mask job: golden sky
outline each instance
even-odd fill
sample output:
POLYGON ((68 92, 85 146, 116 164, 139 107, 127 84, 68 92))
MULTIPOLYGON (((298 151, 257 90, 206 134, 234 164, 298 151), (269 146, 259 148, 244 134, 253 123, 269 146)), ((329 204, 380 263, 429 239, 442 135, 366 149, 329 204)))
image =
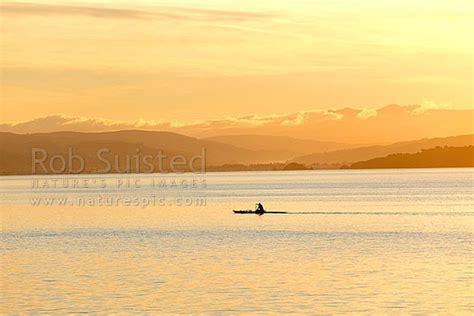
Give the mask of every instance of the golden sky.
POLYGON ((248 115, 269 115, 349 107, 373 109, 389 104, 432 104, 452 108, 473 108, 473 1, 418 1, 408 0, 388 1, 357 0, 336 1, 294 0, 250 1, 246 0, 138 1, 115 0, 111 1, 57 1, 1 2, 1 58, 2 76, 1 97, 3 122, 19 122, 53 114, 105 118, 113 120, 136 120, 140 119, 188 122, 248 115))

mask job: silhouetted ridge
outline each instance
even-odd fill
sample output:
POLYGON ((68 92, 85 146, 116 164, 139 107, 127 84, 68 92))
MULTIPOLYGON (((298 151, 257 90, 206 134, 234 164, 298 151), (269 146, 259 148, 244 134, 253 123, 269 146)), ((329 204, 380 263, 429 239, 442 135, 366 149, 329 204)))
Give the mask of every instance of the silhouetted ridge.
POLYGON ((454 167, 474 167, 474 146, 466 146, 464 147, 437 147, 430 149, 425 149, 420 152, 410 154, 406 153, 394 154, 383 157, 355 163, 348 167, 352 169, 394 168, 421 168, 454 167))

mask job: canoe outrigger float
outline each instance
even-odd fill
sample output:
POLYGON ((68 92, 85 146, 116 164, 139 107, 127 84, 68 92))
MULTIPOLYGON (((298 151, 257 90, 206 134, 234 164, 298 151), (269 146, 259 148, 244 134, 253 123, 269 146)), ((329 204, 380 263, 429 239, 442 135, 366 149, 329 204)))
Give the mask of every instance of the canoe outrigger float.
POLYGON ((257 203, 256 205, 256 209, 254 210, 234 210, 232 211, 236 214, 255 214, 260 216, 264 214, 288 214, 288 212, 282 211, 266 211, 261 203, 257 203))

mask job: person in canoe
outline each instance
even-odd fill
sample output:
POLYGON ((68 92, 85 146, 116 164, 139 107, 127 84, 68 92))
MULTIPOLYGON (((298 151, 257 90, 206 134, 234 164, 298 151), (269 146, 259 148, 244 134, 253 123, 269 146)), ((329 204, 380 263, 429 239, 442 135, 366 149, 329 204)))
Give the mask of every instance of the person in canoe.
POLYGON ((263 215, 265 212, 265 210, 262 204, 261 203, 257 203, 256 206, 256 214, 263 215))

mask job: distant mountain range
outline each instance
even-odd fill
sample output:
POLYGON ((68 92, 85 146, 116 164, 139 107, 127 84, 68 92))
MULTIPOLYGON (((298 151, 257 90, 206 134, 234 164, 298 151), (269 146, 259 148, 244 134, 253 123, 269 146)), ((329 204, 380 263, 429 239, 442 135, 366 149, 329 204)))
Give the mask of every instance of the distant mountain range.
MULTIPOLYGON (((63 132, 18 135, 10 133, 0 133, 0 145, 2 152, 0 159, 1 174, 28 174, 32 172, 32 148, 40 148, 46 150, 50 158, 54 155, 68 156, 68 148, 73 148, 74 153, 83 157, 86 161, 85 173, 94 172, 101 169, 102 163, 98 159, 96 153, 102 148, 107 148, 110 152, 110 157, 119 156, 119 166, 125 167, 125 157, 137 155, 155 155, 160 151, 169 157, 179 155, 189 158, 201 154, 203 148, 205 149, 206 165, 219 165, 227 163, 241 163, 264 162, 272 157, 266 157, 265 154, 221 143, 189 137, 170 132, 160 132, 132 130, 126 131, 95 133, 63 132)), ((165 168, 169 167, 166 163, 165 168)))
POLYGON ((412 141, 395 143, 390 145, 381 145, 361 147, 333 151, 300 156, 293 159, 290 161, 306 164, 306 165, 335 163, 342 164, 347 164, 359 161, 363 161, 396 153, 416 153, 423 149, 427 149, 439 146, 453 146, 458 147, 474 145, 474 135, 464 135, 459 136, 440 138, 431 138, 412 141))
POLYGON ((408 154, 406 153, 393 154, 388 156, 355 163, 347 168, 354 169, 395 168, 427 168, 450 167, 474 167, 474 146, 465 146, 463 147, 439 147, 423 150, 421 152, 408 154))
POLYGON ((312 140, 300 139, 290 137, 280 136, 256 135, 226 135, 207 138, 205 140, 213 141, 238 147, 254 151, 263 152, 272 157, 272 161, 284 161, 292 159, 294 157, 319 152, 326 152, 357 147, 357 145, 332 142, 328 142, 312 140))
MULTIPOLYGON (((91 117, 74 117, 58 114, 35 118, 28 121, 20 122, 0 123, 0 131, 22 134, 29 133, 45 133, 60 131, 95 132, 103 132, 123 130, 131 130, 166 131, 201 138, 228 135, 264 135, 290 137, 298 139, 306 139, 321 140, 338 143, 361 144, 373 145, 378 144, 387 144, 416 139, 442 137, 449 135, 463 135, 474 134, 473 118, 474 114, 474 108, 460 109, 453 109, 441 108, 433 104, 415 105, 401 105, 391 104, 378 108, 363 109, 359 108, 322 109, 267 115, 258 115, 252 114, 236 117, 229 117, 188 123, 181 121, 163 121, 154 116, 151 120, 117 121, 109 118, 91 117)), ((305 152, 294 155, 310 154, 312 152, 305 152)), ((329 148, 326 150, 334 150, 343 148, 329 148)))
MULTIPOLYGON (((336 168, 344 164, 349 164, 398 153, 413 153, 438 146, 454 146, 458 147, 474 145, 474 135, 469 135, 441 138, 425 139, 382 146, 381 145, 350 148, 352 145, 330 142, 323 142, 279 136, 246 135, 230 136, 223 136, 201 139, 186 136, 171 132, 128 130, 126 131, 91 133, 71 132, 62 132, 26 134, 0 133, 0 170, 1 174, 32 174, 32 148, 40 148, 48 152, 47 163, 55 154, 67 158, 70 154, 71 147, 74 155, 80 155, 85 161, 84 173, 96 173, 103 169, 103 163, 97 156, 97 151, 103 148, 107 148, 107 159, 117 159, 117 169, 124 170, 132 165, 131 172, 144 172, 145 164, 135 164, 134 156, 141 160, 143 156, 154 156, 160 152, 168 157, 181 156, 189 161, 193 157, 200 156, 205 148, 205 165, 213 170, 232 170, 232 166, 236 166, 237 170, 285 170, 287 164, 294 163, 303 164, 299 168, 312 167, 336 168), (125 157, 132 157, 128 162, 125 157)), ((170 170, 170 161, 166 160, 163 165, 163 170, 170 170)), ((179 170, 188 171, 187 166, 182 165, 179 170)), ((38 173, 49 173, 40 169, 38 173)), ((61 162, 56 161, 53 167, 61 162)))

